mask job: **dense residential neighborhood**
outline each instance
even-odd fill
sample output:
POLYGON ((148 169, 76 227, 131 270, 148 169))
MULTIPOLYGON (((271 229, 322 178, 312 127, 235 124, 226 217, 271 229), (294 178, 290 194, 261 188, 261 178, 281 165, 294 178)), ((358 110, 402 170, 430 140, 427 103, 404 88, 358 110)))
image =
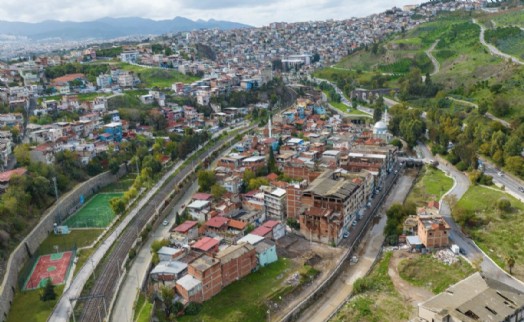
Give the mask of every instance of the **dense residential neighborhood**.
POLYGON ((209 28, 155 35, 131 35, 105 42, 91 40, 44 42, 12 41, 19 36, 0 36, 0 157, 0 321, 33 321, 35 315, 51 321, 361 321, 522 321, 524 314, 524 271, 520 215, 524 209, 524 119, 519 108, 523 65, 507 37, 520 45, 524 38, 520 4, 503 1, 442 1, 394 7, 366 17, 297 22, 273 22, 261 27, 209 28), (484 38, 511 54, 494 50, 484 43, 484 38), (497 63, 497 71, 487 69, 497 63))

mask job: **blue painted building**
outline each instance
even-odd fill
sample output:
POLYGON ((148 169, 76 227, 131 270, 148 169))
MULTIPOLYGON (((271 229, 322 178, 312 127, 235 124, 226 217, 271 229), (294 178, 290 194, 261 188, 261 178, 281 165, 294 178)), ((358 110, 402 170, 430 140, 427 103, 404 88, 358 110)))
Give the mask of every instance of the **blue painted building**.
POLYGON ((123 135, 122 124, 119 122, 114 122, 104 125, 104 133, 99 136, 100 141, 108 141, 121 142, 122 140, 123 135))
POLYGON ((315 106, 313 107, 315 114, 321 115, 325 115, 326 113, 326 111, 324 107, 322 106, 315 106))
POLYGON ((275 243, 269 240, 265 239, 255 245, 258 261, 259 266, 262 267, 266 266, 278 260, 275 243))

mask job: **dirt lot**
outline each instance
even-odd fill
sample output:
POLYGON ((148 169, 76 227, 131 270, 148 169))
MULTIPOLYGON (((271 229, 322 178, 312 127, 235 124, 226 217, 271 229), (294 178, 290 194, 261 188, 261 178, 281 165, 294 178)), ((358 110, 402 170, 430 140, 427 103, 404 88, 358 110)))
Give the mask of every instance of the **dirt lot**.
POLYGON ((429 290, 421 287, 414 286, 402 279, 399 275, 398 268, 398 264, 404 259, 409 258, 413 258, 421 255, 417 253, 411 253, 405 250, 397 250, 393 252, 389 266, 388 273, 396 289, 404 299, 405 301, 410 302, 413 306, 413 314, 417 314, 419 312, 417 310, 418 304, 423 302, 435 295, 429 290))

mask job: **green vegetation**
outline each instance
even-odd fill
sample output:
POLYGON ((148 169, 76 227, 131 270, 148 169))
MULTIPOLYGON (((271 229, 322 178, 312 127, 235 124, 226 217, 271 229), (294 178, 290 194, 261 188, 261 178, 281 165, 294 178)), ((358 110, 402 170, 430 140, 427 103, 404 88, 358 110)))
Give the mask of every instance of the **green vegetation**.
POLYGON ((48 79, 52 79, 63 76, 69 74, 80 73, 85 74, 86 78, 91 82, 96 81, 96 77, 100 75, 109 71, 109 64, 91 64, 67 63, 69 64, 59 65, 45 68, 45 75, 48 79))
POLYGON ((398 236, 403 233, 403 225, 405 220, 408 216, 416 214, 416 208, 415 204, 411 202, 408 202, 402 205, 398 203, 393 204, 386 212, 387 218, 386 226, 384 228, 384 234, 386 237, 386 242, 392 245, 396 245, 398 242, 398 236))
POLYGON ((501 28, 500 28, 486 30, 485 35, 486 41, 496 46, 500 50, 505 53, 512 55, 520 59, 524 59, 524 30, 522 30, 518 27, 505 27, 501 28))
POLYGON ((153 304, 147 300, 144 294, 140 293, 134 310, 134 317, 133 321, 142 322, 149 322, 150 320, 153 308, 153 304))
POLYGON ((388 268, 392 253, 390 252, 384 254, 368 276, 359 279, 354 283, 353 290, 354 295, 341 309, 332 320, 336 322, 349 321, 405 321, 409 319, 412 311, 412 307, 401 296, 396 290, 388 274, 388 268))
POLYGON ((217 295, 203 304, 201 312, 195 316, 183 316, 179 321, 228 321, 232 322, 239 321, 247 322, 252 321, 263 321, 267 319, 266 314, 267 308, 266 304, 269 298, 281 289, 286 287, 283 282, 293 271, 292 263, 288 259, 282 258, 276 262, 264 267, 240 280, 233 283, 225 288, 217 295), (234 305, 231 305, 231 299, 234 299, 234 305))
POLYGON ((103 228, 108 226, 114 218, 115 214, 111 208, 110 204, 110 200, 114 198, 121 197, 123 193, 99 193, 92 197, 92 198, 85 202, 85 205, 74 214, 65 220, 64 224, 74 228, 86 228, 90 227, 103 228))
MULTIPOLYGON (((13 301, 7 320, 7 322, 46 322, 57 301, 57 299, 45 302, 40 300, 41 290, 31 290, 33 291, 17 292, 13 301)), ((64 286, 60 285, 55 287, 55 291, 58 295, 62 294, 64 286)))
POLYGON ((486 17, 485 21, 494 20, 497 26, 517 26, 524 27, 524 12, 521 8, 517 8, 510 11, 502 11, 486 17))
POLYGON ((417 182, 407 197, 407 201, 414 203, 418 206, 422 206, 427 205, 427 202, 432 201, 439 201, 443 194, 450 190, 453 185, 453 180, 443 172, 430 166, 425 166, 419 175, 417 182))
POLYGON ((52 253, 57 252, 54 250, 54 246, 59 246, 59 251, 71 250, 72 247, 76 245, 77 248, 85 247, 90 245, 99 237, 103 230, 99 229, 83 229, 81 230, 72 230, 70 234, 62 235, 56 235, 52 233, 44 240, 40 246, 38 251, 43 254, 52 253))
POLYGON ((98 49, 96 52, 97 57, 113 57, 111 58, 117 57, 123 52, 123 48, 121 47, 110 47, 112 48, 108 48, 98 49))
POLYGON ((405 259, 400 262, 398 267, 399 275, 405 280, 416 286, 421 286, 426 288, 437 294, 443 291, 451 285, 456 283, 461 280, 474 273, 473 267, 467 262, 460 257, 458 262, 451 265, 447 265, 436 259, 430 255, 421 255, 414 258, 405 259))
POLYGON ((508 270, 507 263, 507 259, 511 257, 515 258, 515 265, 513 271, 514 275, 518 278, 524 278, 524 240, 522 236, 524 225, 522 218, 524 214, 524 204, 511 196, 499 190, 492 188, 480 186, 472 186, 466 193, 453 209, 453 217, 472 238, 477 244, 481 248, 500 266, 508 270), (498 207, 500 199, 507 199, 510 203, 512 207, 508 210, 503 210, 498 207))
POLYGON ((170 88, 172 84, 177 82, 190 83, 195 81, 199 79, 198 77, 190 76, 185 75, 177 71, 172 69, 150 68, 143 67, 129 64, 122 63, 118 65, 121 69, 134 72, 142 82, 140 87, 149 88, 170 88))

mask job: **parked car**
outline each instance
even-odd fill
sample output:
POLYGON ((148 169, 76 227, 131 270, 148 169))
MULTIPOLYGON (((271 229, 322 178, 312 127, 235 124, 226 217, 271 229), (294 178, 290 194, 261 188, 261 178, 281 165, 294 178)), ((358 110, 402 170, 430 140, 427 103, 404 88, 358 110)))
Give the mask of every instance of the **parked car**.
POLYGON ((504 175, 504 173, 500 171, 496 174, 498 174, 498 176, 503 177, 504 175))
POLYGON ((520 186, 519 185, 518 189, 520 192, 524 192, 524 187, 520 186))
POLYGON ((357 221, 355 219, 352 223, 352 226, 356 226, 357 225, 357 221))
POLYGON ((164 220, 162 224, 163 226, 167 226, 169 224, 168 220, 164 220))
POLYGON ((349 232, 346 232, 343 234, 343 238, 348 238, 350 234, 349 232))

